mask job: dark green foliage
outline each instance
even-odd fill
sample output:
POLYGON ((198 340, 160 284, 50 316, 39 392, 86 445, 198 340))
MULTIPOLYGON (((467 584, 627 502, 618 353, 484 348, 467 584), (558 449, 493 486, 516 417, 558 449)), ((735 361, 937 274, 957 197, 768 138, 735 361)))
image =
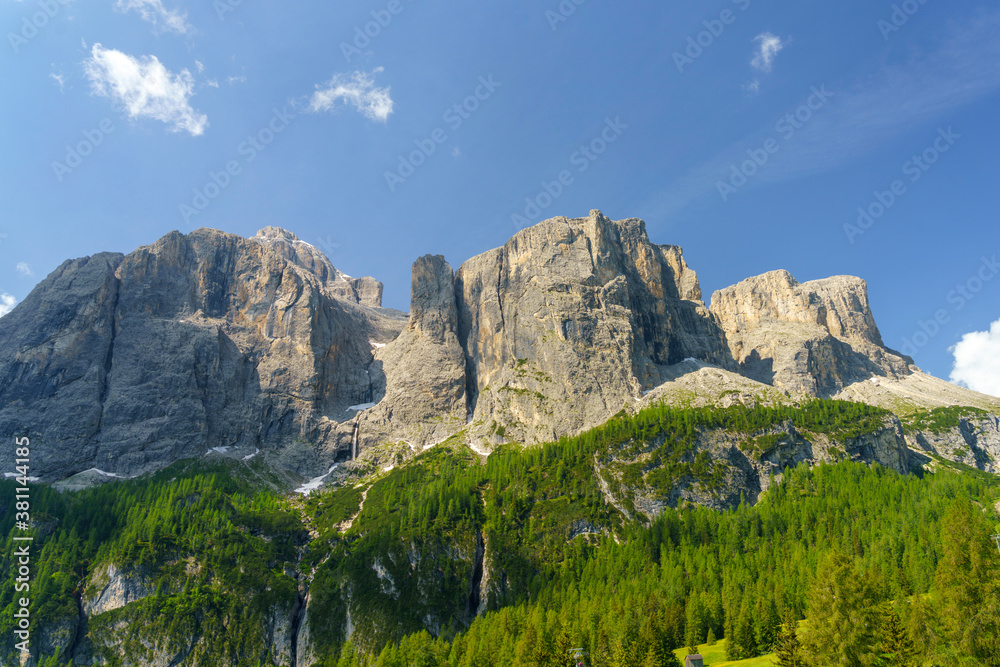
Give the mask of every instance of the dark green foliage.
MULTIPOLYGON (((713 486, 726 471, 697 447, 700 434, 722 428, 751 443, 755 457, 780 444, 789 423, 802 433, 823 433, 841 441, 882 428, 887 413, 871 407, 832 401, 814 401, 803 406, 712 409, 651 408, 631 417, 623 414, 591 432, 532 449, 504 445, 483 464, 455 439, 376 479, 316 494, 303 502, 281 497, 250 481, 243 465, 189 471, 181 467, 138 481, 62 495, 40 487, 33 498, 34 514, 49 530, 36 544, 36 615, 47 623, 75 616, 81 583, 110 562, 148 580, 159 593, 91 620, 91 637, 113 648, 106 653, 142 654, 147 637, 164 649, 195 637, 201 642, 186 664, 272 664, 265 634, 273 614, 288 614, 296 598, 296 582, 285 569, 311 574, 309 625, 323 667, 372 665, 565 665, 569 648, 584 648, 590 665, 677 665, 672 649, 725 636, 734 658, 791 648, 795 661, 797 640, 833 660, 878 660, 912 639, 926 660, 971 655, 987 666, 998 648, 996 554, 980 547, 992 521, 983 510, 996 502, 995 477, 945 471, 916 478, 857 463, 790 469, 756 503, 719 512, 700 507, 665 508, 655 520, 626 519, 607 499, 630 510, 635 485, 667 498, 683 485, 713 486), (869 629, 817 648, 823 641, 790 635, 781 616, 800 618, 810 609, 805 627, 838 628, 862 615, 869 629), (486 544, 489 583, 485 614, 478 615, 470 589, 480 544, 486 544), (856 611, 823 602, 832 594, 854 601, 856 611), (886 601, 895 601, 899 624, 883 620, 886 601), (320 535, 308 545, 301 508, 320 535), (122 638, 111 631, 117 621, 130 621, 133 629, 122 638), (350 642, 343 634, 349 608, 356 631, 350 642), (424 631, 430 617, 438 637, 424 631)), ((10 579, 0 582, 0 628, 8 637, 12 588, 10 579)), ((1 565, 10 571, 11 544, 8 540, 1 565)), ((10 535, 10 513, 1 513, 0 524, 10 535)), ((12 484, 0 482, 0 492, 13 496, 12 484)))
MULTIPOLYGON (((61 494, 43 485, 32 489, 32 513, 36 519, 52 526, 47 535, 38 530, 33 547, 32 616, 35 627, 54 626, 78 617, 77 599, 84 594, 81 585, 113 563, 125 574, 147 582, 159 595, 91 619, 90 631, 99 637, 118 620, 134 621, 124 638, 123 651, 144 651, 142 640, 170 645, 199 635, 207 640, 188 664, 212 665, 212 654, 236 657, 251 666, 268 657, 263 633, 271 615, 289 613, 296 596, 296 582, 282 572, 296 561, 296 544, 303 544, 308 536, 283 499, 261 487, 251 468, 215 464, 198 469, 180 464, 143 480, 115 483, 80 492, 61 494), (246 631, 234 634, 225 630, 229 623, 239 623, 246 631)), ((0 581, 0 609, 11 609, 16 595, 12 576, 0 581)), ((11 656, 10 612, 0 620, 3 637, 2 653, 5 660, 11 656)), ((8 537, 0 564, 3 572, 12 572, 13 541, 8 537)), ((13 497, 13 483, 0 482, 1 497, 13 497)), ((107 656, 116 665, 121 654, 107 656)))
MULTIPOLYGON (((754 507, 743 506, 722 514, 698 507, 667 511, 648 528, 626 523, 615 529, 620 539, 601 538, 596 546, 580 551, 552 552, 530 549, 526 532, 501 533, 498 551, 522 549, 531 572, 546 572, 544 585, 530 587, 527 595, 510 587, 506 606, 476 619, 466 632, 441 639, 449 648, 448 666, 530 664, 546 652, 545 638, 564 634, 590 654, 589 665, 642 664, 648 659, 648 645, 633 651, 633 629, 647 625, 669 650, 704 639, 709 631, 728 637, 739 656, 753 656, 780 644, 781 613, 803 614, 810 588, 843 591, 857 608, 831 605, 836 615, 817 613, 818 622, 838 629, 838 618, 852 619, 855 614, 871 616, 874 629, 882 601, 917 598, 931 590, 942 549, 940 526, 949 505, 958 497, 967 506, 994 498, 996 488, 982 480, 945 472, 916 479, 878 467, 846 462, 835 465, 790 470, 754 507), (836 553, 857 541, 860 553, 847 560, 836 553)), ((861 631, 850 646, 831 649, 847 655, 876 659, 877 634, 861 631)), ((793 648, 791 664, 804 664, 801 650, 793 648)), ((813 608, 818 612, 822 595, 815 592, 813 608)), ((524 483, 537 479, 527 469, 524 483)))

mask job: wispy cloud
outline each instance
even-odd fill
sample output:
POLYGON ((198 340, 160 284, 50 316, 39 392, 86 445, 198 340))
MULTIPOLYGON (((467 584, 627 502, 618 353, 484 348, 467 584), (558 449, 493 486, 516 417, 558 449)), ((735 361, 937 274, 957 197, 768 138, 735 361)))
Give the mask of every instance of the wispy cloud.
MULTIPOLYGON (((970 103, 1000 88, 1000 11, 993 11, 953 28, 935 50, 912 59, 902 66, 881 65, 854 85, 828 87, 834 94, 830 102, 789 140, 782 142, 781 148, 753 178, 746 188, 760 187, 838 168, 863 156, 887 141, 935 119, 952 110, 970 103)), ((647 202, 645 208, 647 217, 670 217, 710 194, 717 196, 717 182, 728 179, 731 166, 747 160, 746 150, 759 148, 767 139, 777 135, 773 124, 750 134, 689 171, 647 202)), ((803 89, 803 102, 810 92, 803 89)))
POLYGON ((394 104, 391 98, 389 87, 379 88, 374 84, 374 75, 382 72, 383 68, 379 67, 370 73, 358 71, 351 74, 337 74, 327 84, 317 85, 317 89, 310 101, 309 110, 315 113, 336 110, 341 103, 352 106, 363 115, 372 120, 385 123, 393 110, 394 104))
POLYGON ((63 92, 66 81, 65 76, 60 72, 53 71, 49 76, 58 84, 60 92, 63 92))
POLYGON ((207 116, 194 110, 190 103, 194 85, 192 74, 186 68, 175 75, 165 68, 155 56, 133 57, 114 49, 105 49, 98 43, 93 46, 90 58, 83 63, 86 75, 90 80, 94 94, 110 98, 123 107, 131 119, 150 118, 166 123, 175 131, 186 131, 194 136, 202 135, 208 124, 207 116))
POLYGON ((12 295, 5 292, 0 292, 0 317, 2 317, 9 313, 13 309, 17 303, 17 299, 12 295))
POLYGON ((780 38, 769 32, 765 32, 758 35, 755 39, 757 46, 751 65, 756 69, 766 73, 771 71, 774 60, 778 53, 784 48, 784 44, 780 38))
POLYGON ((19 274, 23 276, 32 276, 33 272, 28 264, 24 262, 21 262, 16 265, 16 269, 19 274))
POLYGON ((117 8, 124 13, 133 10, 138 12, 142 19, 160 28, 180 34, 185 34, 191 31, 192 27, 187 20, 187 13, 174 10, 169 10, 164 7, 162 0, 117 0, 117 8))
POLYGON ((1000 319, 992 323, 989 331, 967 333, 963 336, 959 343, 950 349, 954 356, 954 363, 950 378, 953 381, 976 391, 1000 397, 1000 319))

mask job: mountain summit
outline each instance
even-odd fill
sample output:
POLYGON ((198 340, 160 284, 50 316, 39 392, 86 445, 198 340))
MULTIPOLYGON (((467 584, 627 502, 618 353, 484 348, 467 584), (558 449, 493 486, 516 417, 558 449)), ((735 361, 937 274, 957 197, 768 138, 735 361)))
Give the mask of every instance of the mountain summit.
MULTIPOLYGON (((842 276, 800 284, 784 270, 768 273, 716 292, 707 308, 695 272, 687 266, 680 247, 651 243, 641 219, 613 221, 594 210, 585 218, 556 217, 519 232, 504 245, 467 260, 455 272, 441 256, 425 256, 414 262, 410 315, 381 308, 382 284, 374 279, 346 277, 318 250, 286 230, 269 226, 250 239, 214 230, 170 234, 127 255, 104 253, 63 263, 0 323, 0 435, 32 434, 35 475, 52 482, 95 468, 128 477, 211 452, 249 457, 259 451, 279 467, 309 478, 324 474, 336 462, 391 442, 418 452, 463 430, 472 449, 485 454, 503 442, 540 443, 595 427, 619 412, 673 397, 704 404, 817 397, 859 400, 895 410, 960 405, 998 411, 997 401, 925 375, 907 357, 885 347, 869 306, 864 280, 842 276)), ((992 471, 993 460, 973 434, 942 452, 970 445, 963 461, 992 471)), ((13 469, 12 453, 2 453, 0 463, 13 469)), ((989 428, 977 422, 965 430, 974 434, 989 428)))

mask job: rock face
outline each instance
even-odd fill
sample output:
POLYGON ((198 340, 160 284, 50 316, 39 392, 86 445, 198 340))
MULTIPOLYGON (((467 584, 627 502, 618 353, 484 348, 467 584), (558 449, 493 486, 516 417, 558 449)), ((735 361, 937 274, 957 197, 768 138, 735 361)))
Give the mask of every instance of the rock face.
POLYGON ((310 244, 302 241, 293 233, 278 227, 269 226, 259 231, 254 239, 269 246, 271 250, 283 257, 293 264, 301 267, 321 281, 328 292, 340 299, 375 308, 381 308, 383 284, 372 277, 353 278, 337 270, 323 253, 310 244))
MULTIPOLYGON (((367 367, 372 361, 370 340, 393 339, 403 324, 394 314, 340 298, 334 289, 340 275, 309 246, 272 230, 250 239, 211 230, 199 230, 185 236, 175 232, 126 256, 106 254, 64 263, 0 322, 0 436, 32 436, 32 474, 50 482, 93 467, 113 473, 132 475, 160 468, 175 460, 203 455, 210 447, 275 450, 298 440, 313 440, 331 418, 340 419, 371 390, 367 367)), ((0 452, 0 466, 13 469, 12 450, 0 452)))
POLYGON ((800 284, 786 271, 774 271, 744 281, 734 286, 716 292, 712 297, 711 312, 725 332, 729 348, 742 373, 748 377, 793 392, 816 396, 832 396, 854 382, 878 376, 896 379, 909 374, 912 360, 885 347, 869 306, 865 281, 851 276, 840 276, 800 284))
POLYGON ((458 339, 458 313, 452 269, 442 256, 428 255, 417 260, 413 265, 411 291, 411 310, 408 325, 398 337, 376 353, 376 364, 381 364, 385 385, 384 396, 377 406, 362 415, 360 430, 366 443, 403 439, 417 449, 438 442, 465 426, 467 413, 465 355, 458 339))
POLYGON ((630 401, 661 382, 666 367, 691 356, 723 366, 730 363, 722 334, 701 302, 697 279, 676 247, 652 245, 641 220, 611 221, 595 210, 587 219, 554 218, 520 232, 502 247, 465 261, 456 276, 460 339, 466 353, 469 398, 475 432, 533 443, 576 432, 603 422, 630 401))
POLYGON ((939 430, 921 429, 913 429, 907 436, 907 441, 913 451, 926 452, 991 473, 1000 474, 1000 419, 995 415, 974 417, 970 416, 959 418, 957 427, 939 430))
MULTIPOLYGON (((318 250, 286 230, 269 226, 250 239, 203 228, 185 236, 176 231, 127 255, 105 253, 63 263, 0 323, 0 438, 31 435, 33 475, 52 482, 95 468, 127 477, 210 452, 243 457, 259 452, 276 466, 316 479, 362 448, 381 467, 462 431, 480 454, 505 441, 536 443, 583 431, 650 397, 683 396, 705 383, 727 385, 710 400, 736 400, 733 394, 837 396, 893 407, 898 400, 924 405, 974 405, 995 414, 998 402, 923 375, 904 357, 884 347, 861 279, 842 276, 800 284, 784 270, 765 274, 717 292, 706 309, 697 278, 676 246, 651 244, 641 219, 613 221, 594 210, 586 218, 555 218, 519 232, 504 245, 467 260, 455 273, 441 256, 424 256, 414 263, 409 316, 380 308, 382 283, 345 276, 318 250)), ((982 453, 968 458, 983 467, 995 446, 986 434, 982 453)), ((0 448, 0 467, 13 471, 13 450, 0 448)), ((958 451, 961 441, 950 448, 928 442, 914 447, 958 451)))

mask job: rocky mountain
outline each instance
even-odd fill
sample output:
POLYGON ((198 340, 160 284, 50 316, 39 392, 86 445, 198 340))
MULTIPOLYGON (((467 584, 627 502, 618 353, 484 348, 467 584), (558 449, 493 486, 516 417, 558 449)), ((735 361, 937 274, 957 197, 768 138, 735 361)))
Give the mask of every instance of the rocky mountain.
MULTIPOLYGON (((521 231, 502 246, 467 260, 455 272, 441 256, 426 256, 414 262, 410 316, 380 308, 382 285, 372 278, 350 279, 316 249, 283 229, 268 227, 249 239, 205 228, 185 236, 174 232, 127 255, 105 254, 64 262, 0 323, 0 436, 30 433, 35 444, 34 474, 51 482, 93 469, 129 477, 208 452, 243 457, 260 452, 278 467, 309 478, 325 474, 333 464, 394 442, 413 453, 463 431, 475 450, 485 453, 504 442, 540 443, 595 427, 623 409, 634 410, 684 380, 687 359, 747 381, 747 397, 772 389, 787 399, 849 397, 903 412, 961 404, 997 413, 997 401, 930 378, 882 342, 862 279, 842 276, 800 284, 785 271, 774 271, 716 292, 706 308, 696 276, 677 247, 651 243, 641 219, 613 221, 594 210, 586 219, 553 218, 521 231)), ((964 459, 992 470, 992 455, 980 447, 964 459)), ((938 439, 913 437, 912 444, 947 453, 958 447, 934 447, 938 439)), ((691 385, 694 395, 716 399, 710 390, 691 385)), ((12 467, 11 452, 3 451, 0 466, 12 467)), ((967 442, 970 428, 949 435, 967 442)))
MULTIPOLYGON (((705 506, 734 519, 797 474, 803 499, 831 473, 846 483, 863 474, 875 494, 885 473, 906 489, 914 469, 1000 472, 1000 401, 928 376, 882 342, 862 279, 842 276, 800 284, 784 270, 767 273, 714 293, 709 307, 679 247, 651 243, 641 220, 612 221, 595 210, 588 217, 548 219, 454 269, 441 255, 426 255, 413 262, 409 314, 381 308, 381 283, 346 276, 314 247, 273 226, 248 239, 213 230, 172 234, 126 255, 106 253, 63 263, 0 323, 0 436, 31 435, 32 473, 63 493, 44 489, 33 506, 42 578, 31 667, 54 655, 92 665, 336 665, 346 651, 376 652, 409 634, 463 632, 490 611, 533 602, 546 582, 600 565, 602 544, 637 550, 627 558, 653 558, 645 545, 681 529, 703 531, 705 506)), ((17 661, 12 643, 0 645, 0 666, 17 661)), ((0 607, 14 595, 11 578, 0 580, 0 607)), ((10 449, 0 451, 0 465, 13 470, 10 449)), ((954 493, 942 475, 940 501, 954 493)))
MULTIPOLYGON (((93 468, 126 476, 155 470, 175 460, 200 456, 213 449, 282 449, 323 427, 327 415, 344 415, 348 407, 369 398, 372 342, 395 339, 406 320, 401 314, 377 308, 382 286, 372 279, 349 280, 314 249, 287 232, 267 228, 250 240, 212 230, 199 230, 186 236, 176 232, 127 255, 105 254, 65 262, 34 289, 18 308, 0 320, 0 397, 0 435, 30 434, 36 447, 32 473, 49 482, 93 468)), ((11 467, 10 452, 2 453, 2 465, 11 467)))

